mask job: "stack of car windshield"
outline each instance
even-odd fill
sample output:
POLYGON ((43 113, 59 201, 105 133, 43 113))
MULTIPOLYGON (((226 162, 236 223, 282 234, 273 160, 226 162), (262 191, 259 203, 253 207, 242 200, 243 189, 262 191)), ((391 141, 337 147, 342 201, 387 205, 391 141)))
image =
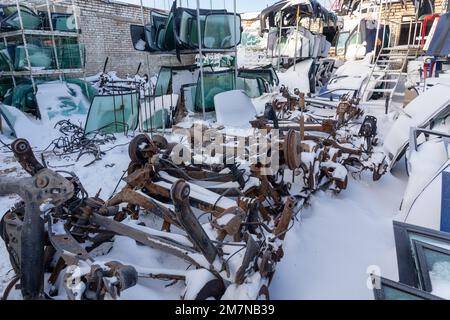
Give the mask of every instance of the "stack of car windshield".
POLYGON ((2 43, 0 45, 0 71, 21 71, 29 69, 26 50, 28 53, 30 66, 35 70, 42 70, 57 69, 59 64, 59 68, 64 69, 78 69, 84 67, 85 53, 84 46, 80 45, 76 38, 68 37, 54 37, 56 45, 54 49, 53 45, 53 41, 52 37, 46 36, 26 36, 27 46, 25 47, 21 36, 8 38, 8 46, 2 43), (57 60, 55 56, 55 50, 56 48, 57 60))
POLYGON ((275 70, 272 65, 269 65, 264 67, 255 69, 240 69, 239 72, 239 76, 249 78, 261 78, 265 80, 269 84, 275 86, 279 85, 279 80, 278 75, 277 75, 275 70))
POLYGON ((12 31, 21 29, 20 19, 23 24, 23 29, 28 30, 51 30, 67 32, 76 32, 76 26, 74 22, 73 15, 69 13, 58 13, 54 12, 50 14, 52 25, 52 29, 50 26, 50 20, 47 11, 43 11, 35 12, 26 6, 20 5, 20 15, 15 4, 13 5, 0 5, 0 31, 12 31))
POLYGON ((176 8, 175 3, 171 10, 168 14, 153 10, 150 14, 150 22, 143 27, 135 25, 131 26, 131 36, 135 49, 140 51, 159 52, 170 52, 175 50, 178 52, 185 50, 199 50, 198 31, 198 19, 200 22, 201 46, 206 51, 213 51, 228 50, 239 44, 241 40, 241 18, 239 14, 230 13, 225 10, 200 10, 200 16, 197 20, 197 11, 193 9, 183 8, 176 8))
POLYGON ((24 6, 20 6, 20 16, 16 5, 9 5, 5 6, 0 6, 0 31, 8 31, 21 29, 20 19, 22 21, 24 29, 39 29, 42 22, 39 16, 32 10, 24 6))
POLYGON ((129 93, 106 95, 98 95, 94 97, 91 103, 85 126, 85 133, 87 134, 99 131, 110 133, 124 133, 135 130, 137 128, 139 119, 139 92, 131 92, 129 93))
POLYGON ((196 65, 181 67, 171 67, 165 66, 161 67, 154 90, 154 96, 161 96, 171 94, 183 95, 185 108, 190 112, 199 112, 203 111, 203 99, 206 112, 214 111, 214 98, 216 94, 237 89, 244 91, 250 98, 256 98, 268 91, 268 86, 274 86, 279 84, 279 79, 272 65, 255 69, 239 69, 236 83, 235 69, 230 69, 215 71, 209 67, 205 67, 203 79, 204 83, 204 100, 202 97, 200 70, 196 65))

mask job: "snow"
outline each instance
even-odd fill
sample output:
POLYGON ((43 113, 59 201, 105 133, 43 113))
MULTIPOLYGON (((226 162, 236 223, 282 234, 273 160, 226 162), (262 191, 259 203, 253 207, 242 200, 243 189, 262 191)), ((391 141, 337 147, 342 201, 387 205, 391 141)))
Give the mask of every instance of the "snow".
MULTIPOLYGON (((409 212, 413 203, 427 185, 439 171, 440 168, 445 164, 449 157, 446 147, 441 139, 435 139, 424 143, 418 147, 418 152, 412 152, 409 160, 410 166, 409 165, 410 174, 408 184, 403 199, 401 211, 406 217, 409 212)), ((427 214, 428 219, 431 214, 427 214)))
POLYGON ((338 195, 333 195, 329 192, 320 192, 311 199, 311 206, 302 211, 300 223, 296 223, 293 229, 287 233, 283 248, 286 254, 277 267, 270 289, 272 299, 373 299, 372 290, 367 288, 366 283, 369 276, 367 269, 373 266, 379 266, 383 277, 397 279, 397 271, 395 248, 392 225, 392 219, 397 211, 405 185, 405 178, 399 172, 398 176, 389 174, 383 177, 381 181, 371 182, 367 176, 362 180, 349 179, 348 188, 338 195))
POLYGON ((310 69, 314 59, 308 59, 298 63, 283 73, 280 73, 279 76, 280 84, 284 84, 284 85, 292 90, 298 88, 300 92, 305 93, 305 94, 310 92, 310 85, 308 75, 310 69))
POLYGON ((450 299, 450 261, 440 261, 434 263, 430 272, 429 272, 433 290, 431 293, 438 296, 446 299, 450 299))
POLYGON ((447 107, 450 101, 450 86, 442 84, 438 84, 420 95, 405 107, 405 108, 399 115, 385 139, 384 142, 384 148, 387 155, 392 162, 391 165, 393 165, 399 155, 408 143, 411 127, 423 127, 436 115, 447 107))
POLYGON ((214 97, 214 101, 217 123, 225 126, 232 127, 251 128, 249 121, 255 119, 256 113, 255 107, 250 99, 243 91, 237 90, 231 90, 233 91, 224 92, 219 94, 214 97))
POLYGON ((366 58, 362 60, 352 61, 348 61, 338 68, 329 83, 327 87, 328 90, 340 90, 338 89, 358 90, 362 87, 369 74, 371 69, 370 62, 370 57, 366 55, 366 58))

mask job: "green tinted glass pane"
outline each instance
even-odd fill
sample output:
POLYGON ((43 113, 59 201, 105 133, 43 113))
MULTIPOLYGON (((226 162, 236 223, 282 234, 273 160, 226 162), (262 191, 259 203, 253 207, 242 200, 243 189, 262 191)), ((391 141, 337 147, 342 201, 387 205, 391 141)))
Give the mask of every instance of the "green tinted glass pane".
MULTIPOLYGON (((204 72, 204 94, 205 112, 214 111, 214 99, 215 95, 223 92, 230 91, 235 89, 235 82, 234 84, 235 75, 234 70, 227 70, 214 73, 212 72, 204 72)), ((202 111, 201 86, 201 77, 200 77, 197 85, 196 96, 195 111, 200 112, 202 111)))
POLYGON ((165 46, 165 29, 164 27, 160 29, 157 35, 157 45, 159 49, 164 50, 165 46))
MULTIPOLYGON (((29 60, 32 68, 47 69, 55 68, 54 52, 51 47, 42 47, 30 44, 27 47, 28 50, 29 60)), ((26 56, 26 51, 24 45, 16 46, 15 55, 15 61, 14 66, 16 70, 28 69, 28 64, 26 56)))
POLYGON ((2 8, 4 16, 6 17, 16 12, 17 11, 17 7, 15 6, 7 6, 2 8))
MULTIPOLYGON (((39 25, 40 27, 41 22, 40 18, 36 15, 30 12, 21 9, 21 13, 22 21, 24 28, 24 29, 31 30, 38 29, 39 25)), ((6 23, 10 28, 19 29, 21 28, 19 15, 16 13, 12 15, 11 14, 10 18, 7 18, 6 23)))
POLYGON ((109 96, 95 96, 91 104, 85 127, 85 133, 90 133, 99 130, 108 133, 118 133, 136 129, 138 122, 138 102, 139 97, 138 93, 130 93, 132 94, 109 96))
POLYGON ((227 15, 216 14, 212 15, 209 15, 206 17, 203 43, 204 41, 204 47, 208 49, 227 49, 232 47, 240 41, 240 30, 241 24, 239 16, 234 17, 234 15, 227 15))
POLYGON ((0 49, 0 71, 10 71, 10 63, 9 65, 8 60, 5 56, 2 49, 1 51, 0 49))
POLYGON ((450 255, 425 248, 424 247, 424 252, 428 270, 430 274, 430 278, 433 289, 444 286, 450 286, 450 255))
POLYGON ((53 13, 52 16, 52 21, 54 30, 69 32, 76 32, 76 27, 73 15, 69 14, 65 14, 53 13))
POLYGON ((169 51, 174 50, 175 48, 174 31, 173 14, 171 14, 168 19, 166 26, 166 28, 164 34, 164 40, 163 38, 164 43, 163 48, 164 48, 169 51))
MULTIPOLYGON (((179 37, 181 41, 185 44, 191 44, 191 40, 194 35, 192 31, 193 31, 193 27, 192 23, 194 22, 194 16, 186 12, 183 12, 180 19, 180 33, 179 37)), ((196 40, 198 39, 198 35, 195 39, 196 40)))
POLYGON ((194 112, 194 107, 196 95, 197 84, 193 84, 189 85, 185 85, 182 87, 182 91, 184 96, 184 104, 186 111, 190 112, 194 112))
POLYGON ((274 73, 269 69, 261 69, 256 70, 243 70, 239 71, 239 76, 241 76, 247 78, 253 78, 255 79, 260 78, 264 79, 268 83, 272 85, 275 85, 277 81, 278 80, 274 78, 274 73))
POLYGON ((421 298, 403 291, 399 290, 398 289, 386 286, 383 286, 382 289, 384 293, 384 296, 386 300, 424 300, 421 298))
POLYGON ((172 77, 172 72, 171 68, 165 67, 161 67, 155 87, 155 95, 158 96, 164 95, 168 94, 170 84, 172 77))
POLYGON ((260 84, 261 83, 259 79, 251 78, 238 77, 237 88, 237 89, 242 90, 251 98, 255 98, 260 97, 263 93, 260 84))
POLYGON ((83 68, 84 64, 84 46, 77 44, 66 44, 58 47, 57 48, 58 59, 60 66, 60 68, 65 69, 72 69, 83 68))
MULTIPOLYGON (((192 15, 187 12, 183 12, 181 17, 180 32, 179 36, 181 41, 185 44, 189 46, 194 48, 198 47, 198 24, 197 17, 192 15)), ((205 22, 206 16, 200 16, 200 26, 202 34, 205 27, 205 22)))
POLYGON ((336 46, 336 52, 339 54, 344 54, 345 48, 345 44, 349 36, 349 32, 341 32, 339 35, 338 40, 336 46))
POLYGON ((4 98, 9 89, 13 88, 13 82, 11 77, 0 77, 0 98, 4 98))
POLYGON ((170 126, 169 125, 169 121, 170 119, 168 110, 164 109, 159 109, 161 110, 156 111, 151 117, 143 122, 143 129, 146 130, 155 129, 159 129, 170 126))
POLYGON ((5 106, 1 103, 0 104, 0 117, 4 119, 2 120, 5 122, 8 128, 6 128, 6 126, 0 126, 1 132, 6 135, 8 134, 12 136, 17 138, 17 136, 15 130, 15 124, 17 120, 16 116, 5 106))
POLYGON ((77 84, 81 89, 84 95, 91 103, 94 97, 97 93, 97 88, 93 87, 91 83, 77 78, 67 78, 66 77, 65 82, 70 83, 77 84))
POLYGON ((20 84, 13 88, 9 91, 5 97, 5 103, 9 105, 13 106, 19 109, 24 112, 36 112, 37 106, 32 85, 30 84, 20 84))
POLYGON ((355 44, 359 44, 361 38, 360 33, 354 33, 351 37, 348 42, 349 45, 355 44))

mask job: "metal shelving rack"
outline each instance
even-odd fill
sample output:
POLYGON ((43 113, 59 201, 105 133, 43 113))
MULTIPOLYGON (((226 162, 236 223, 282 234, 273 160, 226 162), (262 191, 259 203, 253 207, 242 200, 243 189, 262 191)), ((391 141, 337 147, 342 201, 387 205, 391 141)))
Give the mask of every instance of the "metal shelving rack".
MULTIPOLYGON (((204 100, 204 77, 203 79, 204 72, 203 57, 202 59, 204 53, 234 53, 234 59, 235 82, 237 86, 238 70, 238 63, 237 44, 235 44, 233 48, 229 49, 204 50, 204 49, 200 40, 198 49, 191 52, 193 54, 197 53, 200 57, 200 78, 202 97, 202 109, 203 119, 206 119, 205 105, 204 100)), ((191 8, 189 0, 167 0, 167 9, 170 10, 171 4, 175 1, 179 4, 180 8, 184 3, 186 7, 191 8)), ((142 23, 145 27, 146 21, 144 6, 144 0, 140 0, 142 23)), ((200 0, 191 0, 194 4, 194 8, 197 12, 197 16, 199 18, 200 8, 200 0)), ((236 0, 232 0, 233 12, 235 19, 237 14, 237 7, 236 0)), ((198 18, 196 20, 199 40, 201 38, 201 34, 200 19, 198 18)), ((237 39, 239 30, 234 25, 234 31, 235 39, 237 39)), ((210 0, 210 9, 213 10, 213 0, 210 0)), ((153 8, 156 8, 156 1, 152 0, 153 8)), ((150 70, 149 65, 148 54, 147 56, 147 64, 148 70, 150 70)), ((226 4, 225 0, 223 2, 223 8, 226 9, 226 4)), ((151 9, 151 4, 147 7, 151 9)))
POLYGON ((28 70, 20 71, 15 71, 11 65, 10 71, 3 71, 1 76, 11 76, 15 88, 16 86, 16 77, 29 77, 35 94, 37 90, 35 78, 41 76, 58 76, 61 81, 64 75, 73 74, 82 74, 85 79, 84 56, 83 51, 80 45, 80 39, 79 18, 74 0, 53 1, 49 0, 35 1, 32 3, 28 1, 15 0, 15 4, 17 8, 20 27, 19 30, 4 32, 0 32, 0 38, 2 38, 6 48, 8 45, 8 38, 21 36, 24 48, 26 63, 28 70), (33 69, 30 60, 30 55, 27 40, 27 36, 45 36, 51 38, 56 68, 43 70, 33 69), (55 37, 59 37, 76 38, 79 49, 79 57, 81 64, 81 68, 61 68, 60 62, 58 57, 55 37), (22 17, 21 5, 31 8, 37 12, 36 8, 44 8, 47 13, 49 20, 49 30, 37 30, 25 29, 22 17), (70 31, 59 31, 54 29, 52 18, 52 13, 55 12, 55 5, 61 8, 66 8, 73 16, 76 32, 70 31))

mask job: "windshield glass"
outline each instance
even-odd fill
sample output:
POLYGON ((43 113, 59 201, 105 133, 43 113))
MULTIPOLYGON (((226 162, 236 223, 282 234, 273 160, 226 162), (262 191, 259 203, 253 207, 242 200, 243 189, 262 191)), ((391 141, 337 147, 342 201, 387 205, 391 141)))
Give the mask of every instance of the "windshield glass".
POLYGON ((125 133, 136 129, 138 124, 138 117, 139 95, 136 91, 135 93, 114 95, 95 96, 91 104, 86 122, 85 129, 86 134, 98 131, 109 133, 118 133, 123 132, 125 133))
POLYGON ((241 30, 240 31, 241 24, 240 17, 236 15, 236 20, 233 14, 226 15, 218 14, 214 14, 206 16, 204 31, 204 47, 208 49, 226 49, 234 47, 238 43, 240 42, 241 30))
POLYGON ((345 49, 345 45, 350 33, 347 31, 345 32, 341 32, 339 35, 338 40, 336 44, 336 51, 338 55, 340 54, 344 54, 345 49))

